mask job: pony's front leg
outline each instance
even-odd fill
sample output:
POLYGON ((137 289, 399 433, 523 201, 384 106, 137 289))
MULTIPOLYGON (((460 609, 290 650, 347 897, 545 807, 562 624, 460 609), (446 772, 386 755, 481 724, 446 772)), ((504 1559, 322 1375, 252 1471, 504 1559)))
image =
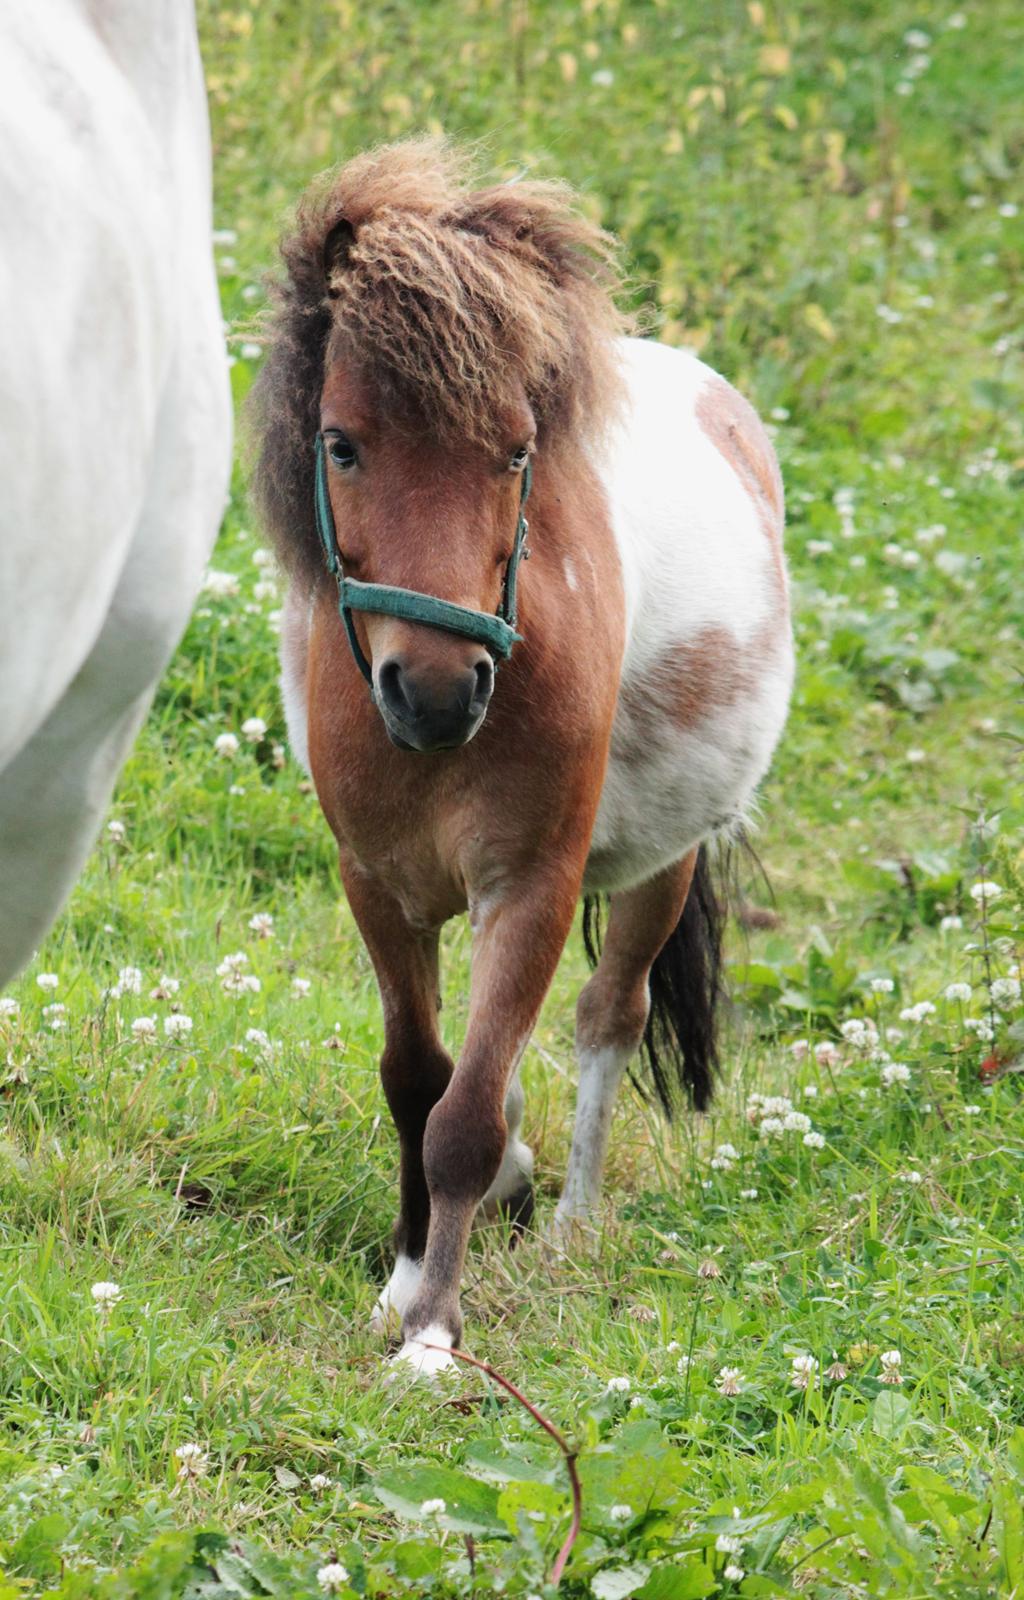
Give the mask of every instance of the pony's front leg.
POLYGON ((506 1092, 534 1025, 569 931, 580 886, 580 871, 540 874, 511 891, 500 905, 491 906, 474 921, 470 1009, 466 1040, 450 1083, 427 1120, 422 1157, 430 1199, 429 1231, 420 1286, 402 1321, 403 1345, 398 1357, 420 1372, 431 1373, 454 1364, 446 1352, 460 1343, 463 1325, 459 1294, 465 1252, 475 1212, 500 1172, 508 1131, 505 1112, 506 1092))
POLYGON ((381 995, 385 1029, 385 1046, 380 1066, 383 1089, 398 1133, 400 1148, 400 1206, 394 1234, 395 1262, 390 1280, 379 1297, 372 1320, 377 1331, 397 1333, 401 1319, 419 1288, 431 1206, 423 1164, 423 1137, 429 1114, 447 1087, 453 1068, 438 1031, 438 931, 411 927, 400 905, 380 884, 343 859, 342 872, 348 898, 372 960, 381 995))

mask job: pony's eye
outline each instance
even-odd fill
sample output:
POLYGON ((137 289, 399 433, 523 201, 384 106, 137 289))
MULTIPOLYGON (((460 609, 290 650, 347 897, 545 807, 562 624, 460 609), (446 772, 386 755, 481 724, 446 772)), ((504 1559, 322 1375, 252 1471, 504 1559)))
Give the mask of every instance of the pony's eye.
POLYGON ((509 463, 508 470, 513 473, 521 473, 525 468, 529 458, 529 449, 526 445, 516 450, 511 457, 509 463))
POLYGON ((329 456, 333 465, 344 471, 354 468, 358 463, 358 459, 354 444, 342 433, 333 433, 327 436, 327 447, 329 456))

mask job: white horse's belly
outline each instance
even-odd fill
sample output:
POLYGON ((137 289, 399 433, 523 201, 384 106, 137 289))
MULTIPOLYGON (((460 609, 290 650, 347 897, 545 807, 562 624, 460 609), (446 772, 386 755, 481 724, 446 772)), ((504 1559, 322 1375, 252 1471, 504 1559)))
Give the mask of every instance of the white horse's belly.
POLYGON ((763 508, 707 430, 704 409, 720 380, 697 359, 649 342, 627 341, 621 347, 631 401, 621 427, 599 460, 619 552, 626 603, 627 641, 610 757, 585 877, 587 890, 615 890, 644 881, 714 831, 734 825, 747 812, 784 724, 794 669, 780 549, 766 537, 763 508))

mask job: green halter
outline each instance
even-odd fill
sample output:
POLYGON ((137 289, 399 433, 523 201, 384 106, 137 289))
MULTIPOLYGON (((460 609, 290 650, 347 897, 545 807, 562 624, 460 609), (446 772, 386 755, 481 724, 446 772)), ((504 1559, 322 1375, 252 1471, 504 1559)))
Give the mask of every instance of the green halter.
POLYGON ((315 504, 317 530, 329 571, 338 582, 339 610, 354 658, 366 681, 372 684, 372 669, 358 641, 351 613, 356 610, 387 615, 454 633, 485 645, 494 658, 509 659, 513 646, 523 638, 516 630, 516 585, 520 560, 529 553, 525 546, 529 526, 523 510, 531 487, 531 468, 528 460, 523 472, 518 521, 513 550, 506 569, 500 602, 496 616, 458 605, 419 592, 392 586, 361 582, 345 576, 328 492, 326 456, 323 433, 316 433, 315 504))

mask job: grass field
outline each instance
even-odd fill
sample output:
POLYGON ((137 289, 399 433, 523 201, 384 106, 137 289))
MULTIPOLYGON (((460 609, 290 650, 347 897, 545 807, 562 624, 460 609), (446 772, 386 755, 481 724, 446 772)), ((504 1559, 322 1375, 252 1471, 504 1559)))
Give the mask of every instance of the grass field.
MULTIPOLYGON (((199 3, 214 129, 219 270, 238 400, 259 367, 262 284, 286 210, 312 173, 374 141, 428 128, 478 140, 494 169, 567 176, 625 242, 635 294, 663 339, 693 347, 749 394, 772 424, 785 471, 800 669, 789 729, 764 792, 758 844, 776 891, 780 928, 733 941, 727 1077, 714 1115, 667 1129, 626 1093, 615 1126, 604 1238, 593 1259, 553 1260, 533 1238, 511 1255, 498 1227, 479 1233, 466 1270, 467 1347, 516 1382, 580 1453, 584 1521, 559 1592, 603 1600, 731 1595, 1024 1597, 1024 1024, 1019 1000, 1024 918, 1021 677, 1024 327, 1024 17, 1012 0, 715 5, 687 0, 264 1, 259 6, 199 3)), ((0 1009, 0 1597, 541 1596, 569 1522, 562 1456, 525 1410, 474 1372, 439 1390, 382 1383, 383 1349, 367 1322, 387 1261, 397 1153, 375 1071, 382 1036, 372 975, 340 891, 327 827, 284 743, 275 661, 278 588, 250 516, 240 468, 210 577, 68 912, 0 1009)), ((526 1059, 527 1136, 537 1151, 543 1224, 564 1167, 573 1098, 572 1016, 585 963, 573 941, 526 1059)), ((457 925, 447 941, 445 1035, 456 1046, 465 1015, 467 939, 457 925)))

